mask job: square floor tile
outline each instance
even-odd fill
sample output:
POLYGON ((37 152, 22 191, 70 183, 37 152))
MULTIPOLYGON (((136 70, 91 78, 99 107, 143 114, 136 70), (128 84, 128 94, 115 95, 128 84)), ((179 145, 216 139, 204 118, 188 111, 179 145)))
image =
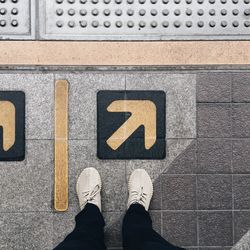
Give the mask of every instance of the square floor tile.
POLYGON ((99 91, 97 97, 97 110, 98 114, 97 121, 98 147, 98 157, 101 159, 161 159, 165 158, 165 102, 165 92, 161 91, 99 91))
POLYGON ((0 161, 19 161, 24 160, 25 156, 25 93, 21 91, 0 91, 0 161))
POLYGON ((243 104, 233 104, 232 107, 232 137, 239 138, 241 138, 250 137, 250 103, 247 103, 243 104))
POLYGON ((210 173, 231 173, 231 140, 229 139, 198 139, 197 144, 197 160, 198 164, 197 169, 197 173, 203 174, 210 173))
POLYGON ((202 73, 197 75, 197 101, 200 102, 231 102, 231 73, 202 73))
POLYGON ((213 209, 211 210, 222 209, 220 210, 227 209, 232 209, 232 179, 231 175, 218 175, 212 174, 214 175, 198 175, 197 180, 197 199, 198 209, 202 210, 213 209))
POLYGON ((195 176, 185 175, 179 175, 175 176, 171 175, 167 175, 163 174, 161 177, 162 193, 162 209, 165 210, 192 210, 196 208, 196 180, 195 176))
POLYGON ((203 103, 199 103, 198 105, 197 103, 197 127, 198 137, 206 137, 204 138, 211 137, 211 138, 218 137, 220 138, 225 137, 231 137, 231 104, 225 104, 215 103, 211 104, 211 103, 207 104, 203 103))
POLYGON ((250 175, 234 175, 233 178, 233 189, 234 201, 234 205, 235 209, 250 209, 250 191, 249 193, 250 187, 250 175))
POLYGON ((232 76, 232 83, 233 89, 232 87, 233 98, 233 102, 250 102, 250 73, 233 73, 232 76))
POLYGON ((249 165, 250 159, 250 140, 246 139, 241 139, 243 140, 233 140, 232 143, 232 159, 233 173, 242 173, 242 174, 246 173, 250 173, 250 163, 249 165))
POLYGON ((226 212, 198 212, 198 217, 199 239, 199 245, 202 246, 232 246, 233 244, 232 220, 232 213, 233 212, 230 211, 226 212))
POLYGON ((180 247, 181 246, 197 246, 197 223, 196 212, 191 211, 193 212, 163 212, 163 237, 171 243, 180 247))

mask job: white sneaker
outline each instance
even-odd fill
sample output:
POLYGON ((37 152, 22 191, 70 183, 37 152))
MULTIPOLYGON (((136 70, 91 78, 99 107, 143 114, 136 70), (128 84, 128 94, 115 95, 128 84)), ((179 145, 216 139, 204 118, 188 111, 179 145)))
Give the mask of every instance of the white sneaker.
POLYGON ((153 193, 153 185, 150 177, 147 172, 143 169, 137 169, 135 170, 134 170, 130 177, 128 188, 129 190, 129 194, 128 203, 127 207, 129 208, 131 204, 137 203, 143 206, 144 206, 145 210, 148 211, 149 206, 153 193))
POLYGON ((100 210, 101 212, 101 193, 100 195, 101 187, 101 178, 97 170, 96 169, 91 167, 92 168, 88 168, 84 169, 78 178, 76 186, 76 189, 79 200, 81 210, 84 208, 87 203, 91 203, 97 206, 100 210))

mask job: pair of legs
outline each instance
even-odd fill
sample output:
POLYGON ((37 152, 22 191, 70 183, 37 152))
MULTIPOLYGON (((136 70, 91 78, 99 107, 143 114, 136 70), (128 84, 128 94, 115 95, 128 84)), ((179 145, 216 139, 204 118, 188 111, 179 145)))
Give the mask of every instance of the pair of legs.
MULTIPOLYGON (((149 205, 153 194, 153 187, 151 179, 145 170, 137 169, 132 174, 129 181, 129 187, 128 209, 123 220, 122 232, 123 240, 123 246, 124 250, 177 250, 181 249, 169 243, 153 230, 152 225, 152 221, 148 212, 149 205)), ((93 168, 86 168, 81 174, 78 179, 77 186, 77 192, 79 199, 81 211, 76 217, 76 226, 72 233, 67 236, 64 241, 57 246, 54 250, 105 250, 106 248, 104 241, 104 229, 105 223, 101 211, 101 197, 100 193, 101 189, 101 179, 99 173, 93 168)))

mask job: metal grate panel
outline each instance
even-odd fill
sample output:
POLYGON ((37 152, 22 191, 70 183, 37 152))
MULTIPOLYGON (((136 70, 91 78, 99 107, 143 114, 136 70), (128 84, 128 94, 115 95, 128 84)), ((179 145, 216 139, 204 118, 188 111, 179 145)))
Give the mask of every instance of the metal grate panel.
POLYGON ((35 7, 34 9, 35 0, 0 0, 0 38, 5 39, 10 39, 8 38, 17 39, 29 39, 34 37, 34 27, 35 7))
POLYGON ((40 0, 40 25, 41 37, 45 39, 89 40, 169 40, 173 39, 182 40, 187 39, 191 40, 202 39, 208 40, 219 39, 250 39, 250 0, 40 0))

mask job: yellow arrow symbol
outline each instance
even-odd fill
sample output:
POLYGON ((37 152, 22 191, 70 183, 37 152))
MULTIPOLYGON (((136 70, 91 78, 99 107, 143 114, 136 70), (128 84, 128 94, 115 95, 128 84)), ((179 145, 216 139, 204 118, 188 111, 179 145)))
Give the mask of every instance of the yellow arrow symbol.
POLYGON ((107 110, 110 112, 129 112, 132 114, 127 121, 120 126, 112 135, 107 141, 107 143, 113 150, 117 150, 134 132, 136 129, 142 125, 144 126, 145 135, 145 147, 148 151, 156 142, 156 106, 152 101, 148 100, 118 100, 113 102, 108 106, 107 110))
POLYGON ((6 101, 0 101, 0 126, 4 127, 3 128, 3 150, 5 151, 7 151, 14 145, 15 141, 15 107, 12 102, 6 101))

